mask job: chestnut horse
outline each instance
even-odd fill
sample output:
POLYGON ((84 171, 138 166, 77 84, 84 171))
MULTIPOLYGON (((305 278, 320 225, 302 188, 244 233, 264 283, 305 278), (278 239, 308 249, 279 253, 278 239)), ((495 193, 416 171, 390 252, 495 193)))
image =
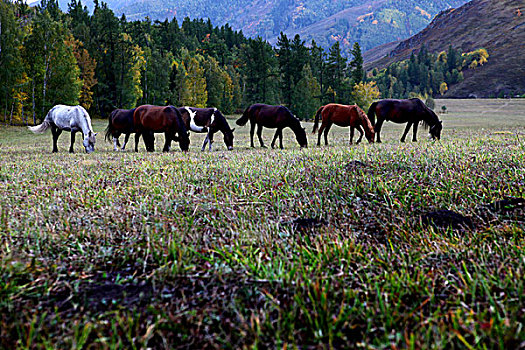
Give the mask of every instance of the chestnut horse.
POLYGON ((253 140, 255 127, 257 126, 257 134, 261 147, 266 148, 262 139, 262 127, 273 128, 277 129, 271 144, 273 149, 277 138, 279 136, 280 148, 283 149, 282 138, 282 128, 290 127, 294 133, 298 142, 301 147, 307 147, 307 139, 305 130, 301 125, 300 121, 284 106, 275 106, 263 104, 255 104, 248 107, 244 112, 241 118, 236 121, 237 125, 244 126, 249 120, 251 126, 250 133, 251 147, 254 147, 254 142, 253 140))
MULTIPOLYGON (((165 143, 163 151, 168 153, 171 140, 177 140, 182 151, 188 151, 190 142, 188 133, 181 116, 180 112, 174 106, 163 106, 143 105, 136 108, 133 116, 135 132, 143 135, 145 145, 148 152, 154 152, 154 138, 153 133, 165 133, 165 143)), ((138 138, 136 138, 135 150, 137 150, 138 138)))
POLYGON ((411 126, 413 125, 413 136, 412 141, 416 142, 418 124, 421 122, 425 128, 430 128, 429 131, 433 139, 440 139, 440 135, 442 130, 442 123, 434 112, 429 108, 419 98, 414 98, 402 100, 387 99, 375 102, 371 105, 368 111, 368 117, 375 126, 375 132, 377 136, 377 142, 381 142, 380 135, 381 128, 384 121, 391 121, 395 123, 407 123, 407 125, 400 141, 405 143, 405 138, 411 126), (377 115, 377 123, 375 123, 375 115, 377 115))
POLYGON ((187 129, 197 133, 207 133, 207 135, 202 146, 201 151, 204 151, 207 143, 209 142, 209 149, 211 152, 213 140, 214 134, 219 131, 223 133, 224 142, 228 150, 232 150, 234 137, 233 133, 235 129, 231 129, 224 115, 216 108, 204 108, 183 107, 178 108, 187 129))
POLYGON ((332 124, 343 127, 350 127, 350 144, 352 144, 354 133, 354 129, 356 129, 360 132, 360 136, 356 143, 358 144, 362 141, 363 134, 365 134, 369 143, 374 143, 374 129, 369 119, 362 109, 356 105, 344 105, 332 103, 319 108, 315 116, 315 120, 312 132, 313 133, 317 132, 319 121, 319 117, 321 117, 322 121, 321 127, 319 128, 317 145, 320 146, 321 134, 324 132, 325 145, 328 145, 327 136, 332 124), (362 128, 361 125, 364 129, 364 133, 362 128))

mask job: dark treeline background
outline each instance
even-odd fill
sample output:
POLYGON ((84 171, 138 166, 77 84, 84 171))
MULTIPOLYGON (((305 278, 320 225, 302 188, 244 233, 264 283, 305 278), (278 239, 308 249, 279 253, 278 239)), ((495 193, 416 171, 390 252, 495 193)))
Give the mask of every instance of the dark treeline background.
POLYGON ((61 11, 56 0, 43 0, 39 6, 30 7, 19 1, 0 0, 0 114, 6 124, 27 124, 39 122, 54 104, 82 104, 93 116, 106 117, 114 108, 131 108, 143 104, 207 107, 217 107, 227 114, 239 112, 252 103, 285 104, 301 119, 311 118, 319 106, 329 102, 356 103, 366 110, 374 98, 385 97, 432 96, 462 79, 461 70, 485 63, 488 55, 483 49, 466 55, 451 49, 434 56, 423 49, 418 55, 380 71, 375 70, 366 78, 359 44, 354 44, 350 58, 344 57, 338 41, 327 52, 313 41, 307 45, 298 35, 292 39, 281 33, 275 48, 260 38, 250 39, 228 26, 214 27, 210 21, 184 19, 180 26, 177 21, 127 21, 125 17, 119 18, 105 4, 96 0, 92 15, 78 0, 70 0, 67 13, 61 11))

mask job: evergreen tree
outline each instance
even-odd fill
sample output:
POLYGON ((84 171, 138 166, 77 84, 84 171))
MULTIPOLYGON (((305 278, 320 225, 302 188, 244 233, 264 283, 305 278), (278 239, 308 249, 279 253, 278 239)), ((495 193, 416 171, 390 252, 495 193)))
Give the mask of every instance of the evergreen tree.
POLYGON ((315 97, 320 95, 320 86, 316 79, 313 75, 310 67, 307 63, 303 70, 302 77, 297 84, 292 97, 294 101, 294 111, 301 120, 307 120, 313 117, 319 105, 318 101, 316 101, 315 97))
POLYGON ((355 42, 353 47, 350 52, 354 58, 350 61, 349 65, 351 69, 351 82, 352 86, 359 83, 363 81, 364 75, 365 77, 363 66, 363 59, 360 46, 358 42, 355 42))
POLYGON ((330 49, 327 62, 327 69, 326 69, 328 81, 334 92, 334 102, 343 103, 349 103, 349 92, 350 94, 349 82, 345 79, 347 75, 347 60, 342 55, 340 45, 337 40, 330 49))

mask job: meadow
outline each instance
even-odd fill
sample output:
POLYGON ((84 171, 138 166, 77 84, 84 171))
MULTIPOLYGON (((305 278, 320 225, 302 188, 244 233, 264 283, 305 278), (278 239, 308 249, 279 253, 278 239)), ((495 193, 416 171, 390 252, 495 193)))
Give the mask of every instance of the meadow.
MULTIPOLYGON (((216 134, 213 152, 200 152, 204 135, 191 134, 190 152, 183 154, 175 143, 171 152, 161 154, 162 136, 157 137, 155 153, 146 153, 141 140, 138 154, 129 143, 125 152, 113 152, 111 143, 102 141, 106 120, 94 120, 93 125, 98 134, 95 154, 85 154, 77 135, 76 154, 68 154, 69 133, 60 136, 58 154, 52 154, 51 134, 34 135, 24 127, 0 126, 0 349, 233 348, 273 348, 328 349, 349 348, 502 349, 525 348, 525 218, 523 206, 491 210, 490 204, 508 197, 525 197, 525 99, 517 100, 436 100, 436 111, 446 104, 448 113, 439 115, 444 125, 441 142, 432 142, 421 127, 417 143, 399 143, 403 126, 384 124, 381 144, 348 145, 348 129, 332 127, 328 147, 315 147, 317 136, 310 134, 312 123, 304 123, 309 136, 309 148, 300 150, 291 131, 285 130, 284 150, 249 148, 249 126, 236 127, 234 151, 226 151, 221 134, 216 134), (423 224, 421 215, 441 209, 452 210, 471 219, 471 227, 441 227, 423 224)), ((265 129, 263 136, 268 145, 274 132, 265 129)), ((228 123, 233 127, 236 116, 231 116, 228 123)))

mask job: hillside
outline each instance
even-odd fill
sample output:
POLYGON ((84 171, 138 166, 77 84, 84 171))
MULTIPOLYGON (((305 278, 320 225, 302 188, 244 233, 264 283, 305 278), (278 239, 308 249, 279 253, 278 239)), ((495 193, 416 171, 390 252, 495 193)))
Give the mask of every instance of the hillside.
POLYGON ((475 97, 508 96, 525 92, 525 17, 523 8, 519 12, 516 6, 517 2, 513 0, 474 0, 461 7, 442 12, 432 21, 428 27, 416 35, 401 42, 392 49, 387 45, 376 49, 364 55, 367 69, 386 67, 392 63, 409 58, 412 52, 418 52, 423 43, 430 52, 438 52, 446 50, 449 45, 466 52, 481 48, 486 48, 490 56, 486 64, 475 69, 470 69, 464 72, 464 82, 451 86, 444 96, 457 98, 466 97, 475 97), (384 57, 374 61, 379 55, 384 57))
MULTIPOLYGON (((211 0, 107 0, 108 5, 119 17, 123 12, 129 20, 140 20, 148 17, 153 20, 161 20, 175 18, 180 22, 186 17, 195 18, 210 18, 214 25, 223 25, 227 23, 235 30, 242 30, 245 35, 252 37, 260 36, 274 44, 281 31, 291 36, 298 32, 308 43, 313 39, 323 47, 328 48, 337 40, 341 41, 343 49, 349 49, 355 41, 359 42, 364 51, 382 44, 406 38, 418 32, 426 26, 436 14, 443 10, 465 4, 467 0, 344 0, 340 1, 318 0, 231 0, 227 2, 211 0)), ((67 9, 67 0, 60 0, 61 8, 67 9)), ((90 0, 87 6, 93 6, 90 0)))

